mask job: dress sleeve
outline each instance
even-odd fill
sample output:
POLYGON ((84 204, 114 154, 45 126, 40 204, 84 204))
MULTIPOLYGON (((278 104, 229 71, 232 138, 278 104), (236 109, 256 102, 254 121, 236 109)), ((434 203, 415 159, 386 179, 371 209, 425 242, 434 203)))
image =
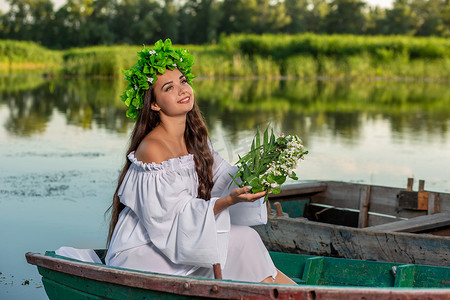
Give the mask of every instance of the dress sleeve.
POLYGON ((223 247, 227 245, 227 240, 230 224, 228 212, 215 216, 213 210, 214 204, 217 198, 213 198, 208 201, 191 196, 197 194, 197 175, 194 167, 185 167, 174 164, 166 164, 162 169, 152 168, 147 164, 148 170, 144 170, 139 166, 132 164, 119 190, 119 195, 121 202, 133 210, 148 233, 151 241, 158 249, 174 263, 206 267, 210 267, 216 263, 224 264, 226 257, 226 247, 224 252, 223 247))
MULTIPOLYGON (((264 198, 260 198, 254 202, 243 202, 230 206, 228 209, 230 216, 231 224, 240 225, 251 226, 265 224, 267 223, 267 208, 264 202, 264 198)), ((233 175, 237 172, 237 166, 232 166, 216 152, 212 150, 214 158, 213 175, 214 185, 212 191, 212 196, 218 198, 227 196, 232 190, 239 187, 234 182, 230 176, 233 175)))

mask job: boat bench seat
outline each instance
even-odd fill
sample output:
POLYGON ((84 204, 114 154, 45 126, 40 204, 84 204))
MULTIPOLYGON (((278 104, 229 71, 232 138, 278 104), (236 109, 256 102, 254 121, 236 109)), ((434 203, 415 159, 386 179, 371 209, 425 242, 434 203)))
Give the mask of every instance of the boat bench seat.
POLYGON ((409 264, 408 265, 396 263, 357 260, 315 256, 305 256, 299 257, 294 254, 290 254, 271 252, 271 256, 278 269, 294 280, 297 284, 314 285, 343 286, 378 287, 419 287, 423 288, 430 287, 450 288, 450 268, 409 264), (442 278, 449 278, 443 282, 442 278))

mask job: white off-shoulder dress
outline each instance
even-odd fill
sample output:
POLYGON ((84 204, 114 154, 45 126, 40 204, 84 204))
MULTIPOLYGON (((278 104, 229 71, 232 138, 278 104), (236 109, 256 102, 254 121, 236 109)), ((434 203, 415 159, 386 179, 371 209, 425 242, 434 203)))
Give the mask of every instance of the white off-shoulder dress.
POLYGON ((236 173, 236 168, 229 164, 213 151, 214 157, 212 198, 207 200, 197 198, 198 179, 192 154, 178 158, 171 159, 160 164, 138 162, 133 152, 128 155, 131 165, 118 191, 119 199, 125 206, 119 216, 105 260, 108 265, 120 267, 176 275, 213 278, 212 264, 221 263, 223 279, 259 282, 270 276, 276 277, 277 271, 267 251, 258 234, 248 225, 255 225, 267 222, 267 211, 262 198, 254 202, 238 203, 214 216, 213 207, 217 199, 228 194, 231 189, 236 188, 229 174, 236 173))

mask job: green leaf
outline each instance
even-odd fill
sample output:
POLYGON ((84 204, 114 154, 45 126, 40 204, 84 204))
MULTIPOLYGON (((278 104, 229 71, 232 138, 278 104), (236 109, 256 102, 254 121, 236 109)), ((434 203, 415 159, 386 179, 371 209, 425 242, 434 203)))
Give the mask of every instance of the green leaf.
POLYGON ((247 179, 250 175, 251 174, 250 171, 249 167, 247 165, 243 165, 243 172, 244 170, 243 174, 244 176, 243 180, 245 179, 246 181, 247 179))
POLYGON ((172 43, 170 39, 166 39, 164 43, 164 49, 165 51, 169 50, 172 46, 172 43))
POLYGON ((282 184, 286 181, 286 177, 284 176, 276 176, 275 180, 277 184, 281 185, 282 184))
POLYGON ((255 187, 252 186, 252 193, 256 193, 264 191, 264 187, 263 186, 255 187))
POLYGON ((289 175, 290 178, 296 180, 298 180, 298 178, 295 172, 292 172, 291 175, 289 175))
POLYGON ((273 189, 270 191, 274 194, 279 194, 281 191, 280 187, 278 187, 273 189))
POLYGON ((253 175, 249 177, 248 176, 247 180, 250 186, 255 187, 259 186, 260 185, 259 180, 259 178, 257 176, 253 175))
POLYGON ((260 136, 259 129, 257 129, 257 131, 254 141, 255 139, 255 145, 254 162, 254 168, 255 170, 259 169, 260 157, 260 136))
POLYGON ((267 179, 266 178, 267 182, 271 183, 275 183, 275 181, 276 183, 275 178, 273 174, 268 174, 267 179))
POLYGON ((268 126, 264 132, 263 143, 263 150, 265 153, 268 147, 268 131, 269 127, 268 126))
POLYGON ((257 129, 257 132, 254 140, 256 141, 255 145, 257 149, 258 148, 260 147, 260 136, 259 129, 257 129))
MULTIPOLYGON (((229 174, 231 177, 233 181, 237 186, 241 187, 245 186, 245 183, 244 182, 238 183, 240 182, 237 182, 236 178, 238 177, 234 177, 230 174, 229 174)), ((230 187, 231 185, 231 181, 229 186, 230 187)))
POLYGON ((155 43, 155 44, 154 48, 159 50, 160 49, 164 46, 164 44, 161 39, 159 40, 155 43))

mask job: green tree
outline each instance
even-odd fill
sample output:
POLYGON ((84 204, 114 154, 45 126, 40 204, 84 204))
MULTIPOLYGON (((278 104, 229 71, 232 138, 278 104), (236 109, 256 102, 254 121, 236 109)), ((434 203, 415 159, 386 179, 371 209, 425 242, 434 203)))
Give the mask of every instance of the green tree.
POLYGON ((363 11, 366 5, 365 3, 359 0, 332 0, 330 4, 330 12, 327 17, 327 32, 332 33, 359 34, 363 33, 366 24, 366 20, 363 11))
POLYGON ((307 12, 307 8, 308 4, 306 0, 285 0, 285 4, 286 14, 290 19, 290 23, 285 27, 285 31, 292 34, 295 33, 301 33, 307 31, 307 17, 306 19, 307 12))
POLYGON ((161 6, 154 0, 124 0, 117 4, 116 13, 112 27, 112 30, 115 35, 116 43, 135 44, 140 44, 144 43, 149 44, 154 43, 157 38, 157 28, 161 25, 158 25, 157 16, 161 14, 161 6))
POLYGON ((180 10, 179 18, 180 22, 179 32, 180 36, 180 43, 208 43, 216 41, 218 38, 218 29, 222 14, 220 4, 214 0, 188 0, 180 10))
POLYGON ((445 9, 444 1, 440 0, 414 0, 411 4, 412 9, 417 16, 418 22, 416 35, 422 36, 441 35, 444 30, 444 24, 442 16, 441 11, 445 9))
POLYGON ((61 47, 65 48, 78 46, 79 47, 89 45, 90 29, 88 23, 89 18, 94 11, 93 0, 68 0, 66 4, 61 7, 55 14, 55 19, 56 19, 54 31, 58 37, 58 41, 61 47))
POLYGON ((117 4, 116 0, 95 0, 92 7, 93 11, 91 15, 86 20, 88 28, 89 34, 88 44, 91 45, 105 44, 109 45, 115 43, 115 35, 112 31, 112 27, 114 22, 114 18, 116 11, 117 4))
POLYGON ((160 39, 171 38, 174 43, 178 42, 178 29, 179 25, 178 16, 178 11, 175 5, 173 0, 164 0, 164 6, 162 6, 158 13, 155 14, 157 22, 156 33, 157 39, 162 38, 160 39))
POLYGON ((287 15, 284 3, 279 1, 275 2, 268 0, 257 0, 257 11, 254 20, 253 24, 251 26, 253 33, 263 34, 261 33, 274 33, 278 32, 285 27, 291 22, 291 18, 287 15))
POLYGON ((444 0, 442 6, 443 7, 441 10, 442 26, 441 35, 445 37, 450 37, 450 0, 444 0))
POLYGON ((330 12, 330 6, 326 0, 310 0, 310 2, 308 5, 309 8, 307 12, 306 17, 307 31, 317 33, 326 33, 326 21, 328 16, 330 12))
POLYGON ((366 34, 375 35, 382 35, 389 34, 389 26, 386 19, 386 10, 381 8, 377 6, 375 7, 371 7, 367 13, 366 22, 366 27, 365 32, 366 34))
POLYGON ((393 8, 386 10, 386 19, 388 23, 389 29, 389 33, 392 34, 413 35, 416 33, 417 29, 418 20, 417 16, 411 7, 411 4, 409 0, 395 0, 393 4, 393 8))
POLYGON ((253 24, 257 21, 258 7, 257 0, 224 0, 222 7, 223 17, 219 27, 219 31, 227 34, 234 33, 251 33, 253 28, 253 24))
POLYGON ((1 16, 1 22, 3 29, 3 38, 30 40, 41 42, 44 44, 48 37, 50 24, 53 18, 53 5, 51 0, 7 0, 10 7, 9 11, 1 16))

